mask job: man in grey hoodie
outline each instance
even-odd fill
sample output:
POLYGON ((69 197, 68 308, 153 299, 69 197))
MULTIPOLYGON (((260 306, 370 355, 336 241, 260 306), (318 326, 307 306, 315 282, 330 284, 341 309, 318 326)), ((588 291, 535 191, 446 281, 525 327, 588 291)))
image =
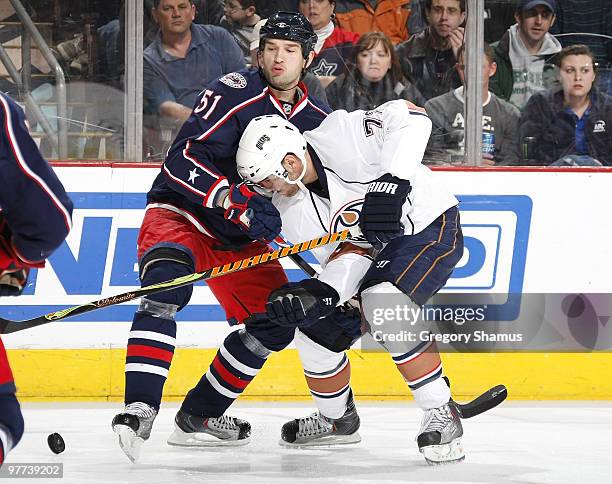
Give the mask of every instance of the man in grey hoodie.
MULTIPOLYGON (((478 164, 487 166, 516 164, 519 158, 518 143, 518 124, 520 115, 517 108, 489 91, 489 78, 496 72, 496 64, 493 58, 493 49, 485 42, 484 49, 482 84, 483 105, 482 128, 483 134, 487 133, 489 141, 494 141, 494 149, 482 154, 482 159, 478 164)), ((424 106, 433 124, 432 132, 424 159, 431 162, 438 161, 454 162, 462 159, 463 141, 465 124, 464 119, 464 97, 463 86, 430 100, 424 106), (451 155, 460 155, 455 158, 451 155)), ((464 46, 458 51, 458 63, 457 68, 461 80, 465 85, 465 65, 464 46)))
POLYGON ((520 0, 515 13, 516 24, 510 27, 497 44, 493 44, 498 70, 491 80, 490 90, 503 99, 508 100, 518 108, 522 108, 533 94, 544 90, 550 87, 545 81, 545 73, 549 58, 561 50, 561 44, 549 31, 555 20, 556 0, 520 0))

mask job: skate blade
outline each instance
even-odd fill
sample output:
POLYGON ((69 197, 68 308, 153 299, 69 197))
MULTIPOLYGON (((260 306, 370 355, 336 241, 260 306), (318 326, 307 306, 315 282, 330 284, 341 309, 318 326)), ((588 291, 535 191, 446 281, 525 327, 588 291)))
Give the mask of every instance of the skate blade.
POLYGON ((122 425, 113 425, 113 430, 118 436, 120 446, 125 455, 129 458, 132 463, 134 463, 139 459, 142 445, 145 441, 141 438, 136 436, 136 434, 130 426, 122 425))
POLYGON ((429 465, 440 465, 456 463, 463 461, 465 459, 465 455, 460 439, 456 439, 448 444, 427 446, 420 449, 420 451, 429 465))
POLYGON ((187 447, 234 447, 247 445, 250 441, 250 437, 238 440, 223 440, 206 433, 186 433, 179 429, 175 429, 174 431, 167 440, 167 444, 172 446, 187 447))
POLYGON ((280 446, 288 448, 318 448, 333 447, 341 445, 353 445, 361 442, 361 438, 358 432, 348 435, 336 435, 323 437, 306 442, 297 442, 293 443, 282 440, 278 441, 280 446))

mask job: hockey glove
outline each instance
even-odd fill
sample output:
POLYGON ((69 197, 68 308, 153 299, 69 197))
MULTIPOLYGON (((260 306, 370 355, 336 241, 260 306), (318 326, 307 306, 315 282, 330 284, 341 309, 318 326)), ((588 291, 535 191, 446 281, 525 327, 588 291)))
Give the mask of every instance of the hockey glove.
POLYGON ((360 309, 346 304, 339 308, 332 316, 336 324, 343 329, 345 333, 353 338, 359 338, 363 334, 362 329, 361 313, 360 309))
POLYGON ((409 181, 401 179, 390 174, 385 174, 378 179, 370 183, 364 201, 360 219, 360 227, 366 240, 377 249, 381 249, 383 244, 404 234, 404 228, 401 222, 402 207, 411 191, 411 186, 409 181))
POLYGON ((280 233, 282 224, 280 215, 278 211, 269 200, 251 190, 244 184, 231 185, 226 199, 224 203, 226 210, 224 216, 226 219, 236 224, 250 237, 254 240, 261 240, 267 242, 272 241, 280 233))
POLYGON ((327 316, 334 310, 339 300, 339 295, 335 289, 317 279, 306 279, 298 283, 289 283, 272 292, 266 305, 266 312, 271 321, 281 326, 298 327, 306 327, 315 323, 319 318, 327 316))
POLYGON ((44 261, 32 264, 28 264, 21 260, 16 254, 12 244, 12 236, 4 215, 0 212, 0 296, 17 296, 21 294, 26 285, 29 272, 29 267, 44 267, 44 261))

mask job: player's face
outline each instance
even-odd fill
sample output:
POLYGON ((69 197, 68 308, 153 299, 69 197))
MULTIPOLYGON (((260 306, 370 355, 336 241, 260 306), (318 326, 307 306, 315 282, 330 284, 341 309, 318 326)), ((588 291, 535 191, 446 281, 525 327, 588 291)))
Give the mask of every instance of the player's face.
POLYGON ((299 82, 303 68, 306 66, 306 62, 303 58, 301 44, 289 40, 273 39, 267 39, 263 48, 258 57, 260 65, 267 80, 274 86, 281 89, 289 89, 295 87, 299 82))
POLYGON ((278 193, 282 195, 287 197, 291 197, 298 193, 299 189, 297 185, 289 183, 283 179, 275 175, 270 175, 270 176, 258 183, 258 185, 264 189, 269 192, 278 193))
MULTIPOLYGON (((299 189, 298 185, 294 183, 290 183, 285 179, 275 175, 271 175, 257 184, 267 191, 270 192, 278 193, 284 196, 291 197, 298 193, 299 189)), ((303 165, 301 160, 295 156, 287 155, 283 162, 283 167, 285 168, 287 178, 291 181, 295 181, 299 179, 302 173, 303 165)))
POLYGON ((189 0, 161 0, 158 7, 153 9, 153 15, 161 30, 162 34, 168 33, 179 34, 183 33, 189 30, 195 18, 195 6, 191 4, 189 0))
POLYGON ((315 30, 325 27, 330 21, 334 8, 333 2, 329 0, 300 0, 299 5, 299 11, 308 18, 315 30))
POLYGON ((532 43, 537 43, 541 41, 554 23, 555 17, 553 13, 549 9, 542 5, 539 5, 530 10, 519 13, 515 15, 520 31, 525 39, 532 43))
POLYGON ((584 55, 569 55, 563 58, 560 69, 560 78, 564 93, 566 97, 582 97, 587 96, 590 92, 595 79, 595 73, 591 57, 584 55))
POLYGON ((357 63, 357 67, 365 79, 371 82, 377 82, 383 79, 391 66, 391 54, 385 48, 381 42, 377 42, 372 48, 361 51, 357 56, 356 63, 357 63))
POLYGON ((426 11, 428 23, 440 37, 445 38, 449 36, 451 32, 459 27, 465 19, 465 13, 461 12, 459 0, 432 0, 431 10, 426 11))

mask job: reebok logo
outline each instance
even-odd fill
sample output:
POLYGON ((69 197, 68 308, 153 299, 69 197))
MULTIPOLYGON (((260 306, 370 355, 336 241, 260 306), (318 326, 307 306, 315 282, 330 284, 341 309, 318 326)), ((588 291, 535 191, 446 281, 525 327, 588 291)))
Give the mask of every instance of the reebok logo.
POLYGON ((263 150, 263 145, 266 143, 264 142, 270 141, 270 137, 264 134, 259 139, 256 144, 256 146, 259 150, 263 150))
POLYGON ((398 185, 394 183, 386 182, 372 182, 368 187, 367 193, 374 193, 372 192, 380 193, 395 194, 398 187, 398 185))

